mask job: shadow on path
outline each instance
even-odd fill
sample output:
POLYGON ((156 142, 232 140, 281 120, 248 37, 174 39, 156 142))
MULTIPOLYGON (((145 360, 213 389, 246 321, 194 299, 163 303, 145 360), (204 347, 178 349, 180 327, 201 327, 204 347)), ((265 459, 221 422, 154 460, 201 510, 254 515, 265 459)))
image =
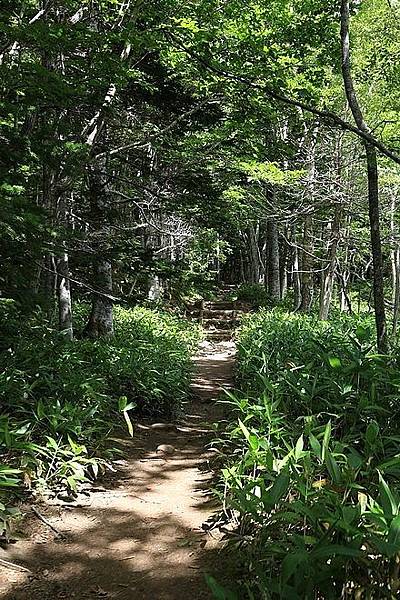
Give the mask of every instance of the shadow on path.
POLYGON ((133 440, 118 440, 124 447, 125 460, 119 461, 118 470, 86 496, 80 494, 78 507, 71 507, 43 504, 37 507, 58 529, 66 534, 66 540, 56 541, 51 531, 39 521, 27 518, 28 537, 0 552, 0 558, 25 566, 32 571, 32 576, 0 567, 0 598, 7 600, 41 600, 106 598, 156 600, 208 599, 212 597, 206 585, 204 575, 218 569, 219 542, 201 527, 213 513, 213 504, 208 495, 210 481, 208 441, 212 435, 210 425, 222 418, 222 407, 214 403, 222 387, 231 387, 235 348, 230 342, 216 345, 204 345, 196 359, 192 390, 194 398, 177 427, 157 428, 146 425, 139 427, 133 440), (156 451, 159 444, 167 444, 175 449, 170 456, 156 451))

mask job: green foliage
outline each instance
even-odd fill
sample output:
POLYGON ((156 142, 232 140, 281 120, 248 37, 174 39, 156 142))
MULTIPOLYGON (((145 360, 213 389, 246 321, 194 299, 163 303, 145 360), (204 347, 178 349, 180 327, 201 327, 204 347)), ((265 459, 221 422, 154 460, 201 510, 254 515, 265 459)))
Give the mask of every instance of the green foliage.
POLYGON ((176 414, 188 391, 191 353, 200 337, 199 329, 173 315, 142 308, 128 309, 115 307, 115 339, 95 342, 85 339, 67 343, 33 319, 27 324, 20 339, 0 354, 0 394, 2 409, 0 417, 0 459, 5 466, 0 472, 0 489, 7 487, 20 487, 22 483, 44 487, 66 486, 75 492, 80 483, 88 478, 94 478, 116 451, 106 443, 112 429, 126 425, 133 436, 132 412, 167 415, 176 414))
POLYGON ((241 284, 235 292, 231 294, 232 299, 248 304, 253 308, 265 308, 272 305, 266 289, 264 285, 258 284, 241 284))
POLYGON ((245 319, 239 341, 238 383, 243 391, 230 395, 229 402, 238 419, 231 425, 224 439, 226 459, 220 491, 227 514, 231 513, 240 524, 243 593, 250 598, 324 598, 333 600, 342 597, 395 598, 399 584, 396 566, 400 550, 400 490, 399 481, 400 467, 398 422, 400 383, 397 365, 374 353, 372 325, 368 318, 344 318, 329 325, 301 315, 262 311, 245 319))

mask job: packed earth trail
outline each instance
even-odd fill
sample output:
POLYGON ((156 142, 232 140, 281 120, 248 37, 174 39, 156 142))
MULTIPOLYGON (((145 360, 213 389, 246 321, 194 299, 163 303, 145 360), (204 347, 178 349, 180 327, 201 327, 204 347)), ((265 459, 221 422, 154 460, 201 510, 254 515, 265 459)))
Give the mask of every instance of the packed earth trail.
POLYGON ((192 400, 186 404, 184 415, 175 423, 142 423, 137 425, 134 438, 117 441, 124 446, 124 457, 116 466, 117 470, 72 503, 58 499, 35 505, 40 514, 63 535, 59 536, 35 515, 25 517, 24 538, 0 551, 0 559, 29 569, 29 572, 10 568, 0 564, 0 597, 4 600, 37 600, 115 598, 122 600, 161 600, 206 599, 212 597, 205 580, 205 574, 215 574, 219 543, 204 525, 218 507, 210 497, 209 443, 212 438, 213 424, 222 419, 222 405, 215 403, 223 388, 231 387, 235 348, 232 341, 202 343, 195 360, 195 371, 192 384, 192 400))

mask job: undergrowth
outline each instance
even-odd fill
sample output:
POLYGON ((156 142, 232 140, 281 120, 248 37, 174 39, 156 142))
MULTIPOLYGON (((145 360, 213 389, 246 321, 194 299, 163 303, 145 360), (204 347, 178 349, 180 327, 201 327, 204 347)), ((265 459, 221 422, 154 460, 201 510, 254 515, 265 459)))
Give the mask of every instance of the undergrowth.
POLYGON ((237 384, 241 391, 229 395, 229 402, 236 417, 221 441, 225 456, 219 493, 224 503, 224 516, 233 526, 230 544, 241 562, 241 586, 238 594, 220 589, 215 594, 219 598, 314 599, 363 598, 367 599, 397 598, 400 592, 400 484, 400 422, 399 415, 400 375, 397 358, 378 355, 374 350, 374 326, 369 318, 345 317, 328 324, 306 316, 262 311, 245 319, 239 337, 237 384))
POLYGON ((2 308, 14 322, 7 328, 0 359, 0 529, 4 528, 10 514, 4 494, 13 490, 17 495, 27 489, 44 490, 66 490, 70 493, 75 493, 83 481, 96 478, 118 451, 109 440, 112 430, 127 425, 132 433, 132 419, 137 414, 170 416, 176 414, 188 391, 191 363, 190 356, 200 336, 199 328, 173 315, 143 308, 125 309, 115 306, 115 337, 111 340, 94 341, 80 338, 71 343, 65 342, 53 331, 45 327, 38 316, 24 322, 18 313, 8 304, 2 308), (6 334, 19 330, 20 334, 18 338, 6 334))

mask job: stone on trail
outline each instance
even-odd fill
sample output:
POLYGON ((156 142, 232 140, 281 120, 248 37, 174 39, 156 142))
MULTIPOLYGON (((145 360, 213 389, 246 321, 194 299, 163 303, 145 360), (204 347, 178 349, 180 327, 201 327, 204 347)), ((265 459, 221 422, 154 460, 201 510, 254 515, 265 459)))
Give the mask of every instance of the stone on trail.
POLYGON ((176 425, 172 423, 155 423, 150 426, 152 430, 175 431, 176 429, 176 425))
POLYGON ((172 445, 166 444, 162 444, 157 447, 157 453, 171 455, 175 453, 175 449, 172 445))

